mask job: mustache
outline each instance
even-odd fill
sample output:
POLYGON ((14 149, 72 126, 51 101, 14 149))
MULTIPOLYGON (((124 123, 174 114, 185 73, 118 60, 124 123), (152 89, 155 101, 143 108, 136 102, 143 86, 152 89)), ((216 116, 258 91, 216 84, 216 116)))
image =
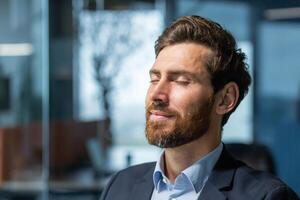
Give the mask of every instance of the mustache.
POLYGON ((146 107, 146 111, 147 113, 151 113, 153 111, 159 111, 164 112, 171 115, 177 115, 178 117, 178 112, 169 108, 167 108, 167 104, 164 103, 158 104, 154 102, 153 102, 148 106, 146 107))

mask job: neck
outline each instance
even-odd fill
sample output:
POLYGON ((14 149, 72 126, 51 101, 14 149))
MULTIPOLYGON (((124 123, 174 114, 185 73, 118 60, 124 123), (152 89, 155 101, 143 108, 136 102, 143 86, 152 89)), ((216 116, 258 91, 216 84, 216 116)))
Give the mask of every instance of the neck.
POLYGON ((165 174, 172 183, 174 183, 176 178, 182 171, 190 166, 198 160, 202 158, 214 149, 220 144, 221 140, 219 134, 209 134, 207 133, 200 138, 187 144, 178 147, 165 149, 164 159, 165 166, 164 170, 165 174))

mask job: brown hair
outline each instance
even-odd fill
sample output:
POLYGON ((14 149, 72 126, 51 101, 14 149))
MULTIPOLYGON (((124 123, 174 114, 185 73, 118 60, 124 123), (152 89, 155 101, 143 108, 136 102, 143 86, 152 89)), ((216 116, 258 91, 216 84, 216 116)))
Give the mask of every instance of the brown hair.
POLYGON ((247 94, 249 86, 251 82, 251 78, 248 71, 248 67, 245 61, 246 58, 244 53, 239 49, 233 36, 219 24, 208 19, 198 16, 184 16, 177 20, 164 30, 162 34, 157 40, 155 44, 155 52, 156 57, 162 49, 168 46, 180 43, 191 42, 203 45, 212 50, 213 54, 205 64, 211 76, 211 82, 215 93, 222 89, 226 84, 232 81, 238 85, 239 91, 239 96, 236 107, 231 111, 223 116, 222 122, 222 126, 226 123, 229 117, 245 96, 247 94))

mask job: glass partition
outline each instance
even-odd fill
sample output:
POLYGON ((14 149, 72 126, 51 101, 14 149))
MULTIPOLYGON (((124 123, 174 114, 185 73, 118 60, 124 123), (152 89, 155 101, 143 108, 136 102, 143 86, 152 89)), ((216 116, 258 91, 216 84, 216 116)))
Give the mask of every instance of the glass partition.
POLYGON ((149 83, 148 72, 155 58, 154 53, 154 42, 163 27, 164 15, 153 4, 120 1, 121 7, 106 2, 104 8, 98 2, 94 5, 92 1, 74 0, 71 5, 66 3, 50 2, 50 26, 50 122, 50 194, 50 198, 72 199, 76 197, 87 199, 96 199, 112 173, 127 166, 138 163, 155 160, 160 151, 146 144, 144 137, 144 100, 147 87, 149 83), (68 9, 72 9, 72 18, 70 19, 69 13, 68 9), (54 18, 64 19, 64 23, 56 20, 54 18))
POLYGON ((260 27, 260 49, 258 90, 257 130, 256 137, 259 142, 264 143, 269 147, 274 157, 277 173, 277 175, 287 183, 300 195, 300 184, 296 175, 300 166, 299 159, 293 159, 298 157, 300 152, 300 148, 298 144, 300 137, 299 133, 300 127, 300 75, 300 70, 299 66, 300 60, 298 53, 300 50, 299 44, 300 26, 299 22, 264 21, 260 27))
POLYGON ((48 49, 47 44, 47 31, 48 21, 46 1, 34 0, 26 0, 22 1, 14 0, 1 0, 0 5, 0 105, 0 199, 13 199, 22 198, 35 199, 43 196, 47 188, 47 169, 44 156, 48 153, 45 147, 46 142, 43 133, 48 122, 49 121, 45 118, 48 104, 42 103, 46 100, 47 84, 47 71, 48 67, 47 62, 48 49))

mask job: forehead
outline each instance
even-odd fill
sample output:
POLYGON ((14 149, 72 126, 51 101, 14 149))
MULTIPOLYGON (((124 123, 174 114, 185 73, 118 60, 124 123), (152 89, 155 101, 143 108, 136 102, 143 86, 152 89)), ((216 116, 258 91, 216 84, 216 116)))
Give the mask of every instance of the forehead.
POLYGON ((153 69, 161 71, 167 71, 171 70, 174 71, 178 70, 180 71, 185 70, 183 71, 198 72, 206 71, 205 64, 207 60, 212 53, 210 49, 202 45, 193 43, 181 43, 165 47, 158 55, 152 68, 153 69))

